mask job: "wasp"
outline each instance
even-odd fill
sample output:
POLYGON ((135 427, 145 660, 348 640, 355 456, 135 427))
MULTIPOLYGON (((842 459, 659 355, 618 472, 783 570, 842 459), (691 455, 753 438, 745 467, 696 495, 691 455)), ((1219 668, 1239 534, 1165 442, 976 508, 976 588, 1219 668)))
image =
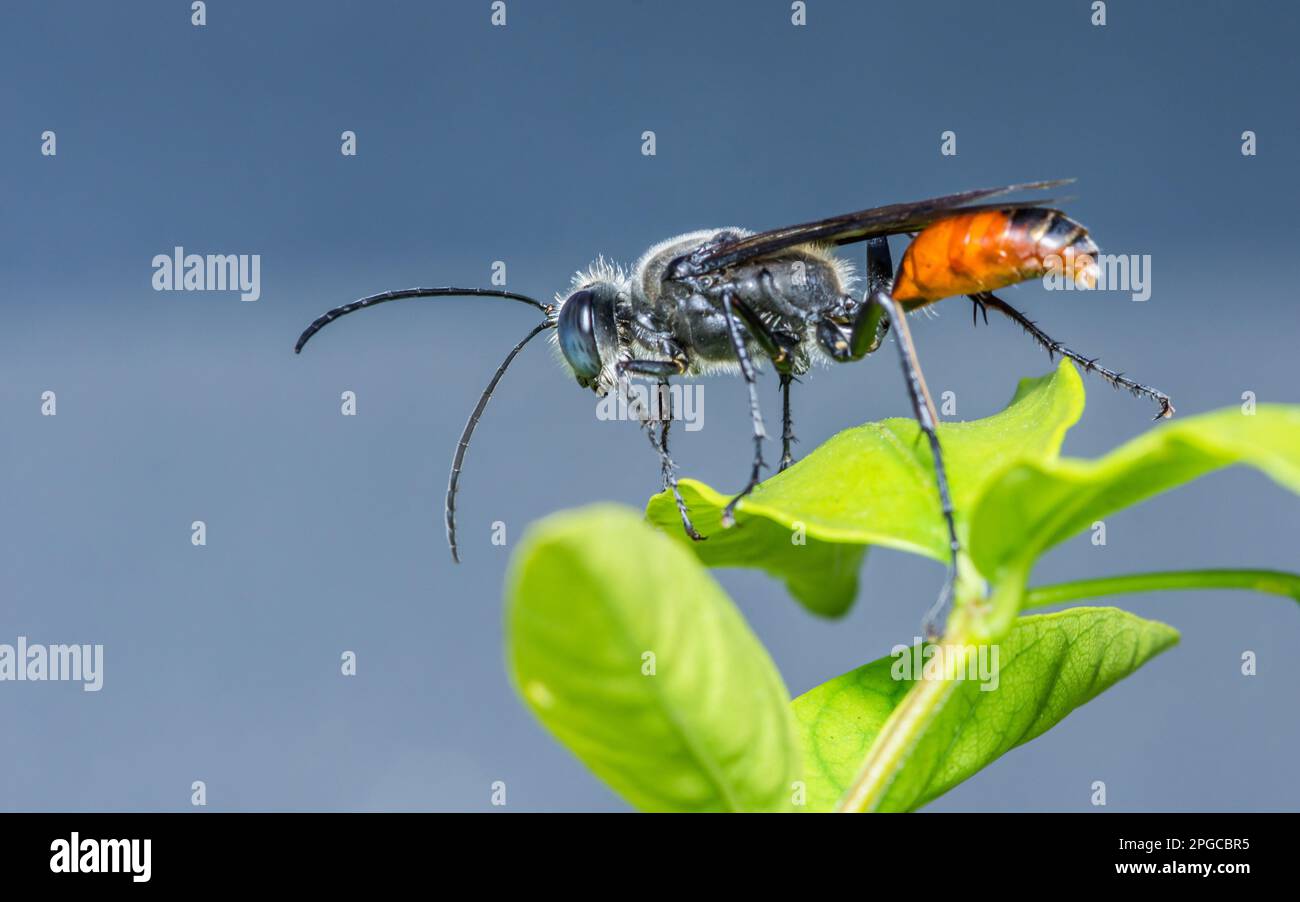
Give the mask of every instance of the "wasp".
MULTIPOLYGON (((935 636, 952 591, 960 547, 936 423, 938 419, 905 317, 949 297, 967 296, 976 321, 992 310, 1016 322, 1051 355, 1061 354, 1120 388, 1155 401, 1159 420, 1175 412, 1168 395, 1104 367, 1047 335, 1035 322, 992 293, 996 290, 1055 272, 1086 288, 1096 285, 1098 248, 1084 227, 1044 200, 1009 201, 1005 195, 1054 188, 1069 179, 1010 185, 885 206, 759 233, 733 228, 693 231, 656 244, 628 271, 599 259, 550 304, 512 291, 478 288, 412 288, 369 296, 324 313, 307 327, 294 346, 297 353, 322 327, 347 314, 390 301, 458 296, 503 298, 534 306, 544 317, 506 356, 478 400, 456 447, 449 476, 445 509, 447 536, 453 559, 459 562, 454 503, 471 436, 501 378, 520 351, 536 336, 549 331, 576 383, 603 396, 634 376, 656 381, 663 395, 670 379, 717 373, 739 374, 746 385, 753 440, 753 462, 745 485, 723 509, 723 527, 734 525, 735 508, 761 481, 766 432, 757 389, 758 362, 767 362, 777 374, 782 398, 781 471, 793 464, 790 386, 814 364, 858 361, 880 348, 891 327, 913 413, 932 453, 935 486, 949 542, 950 562, 943 590, 926 619, 927 632, 935 636), (865 289, 859 293, 854 265, 834 254, 837 246, 865 243, 865 289), (912 239, 895 271, 887 239, 906 235, 912 239)), ((664 486, 674 497, 686 535, 702 541, 678 488, 668 443, 671 415, 646 424, 659 456, 664 486)))

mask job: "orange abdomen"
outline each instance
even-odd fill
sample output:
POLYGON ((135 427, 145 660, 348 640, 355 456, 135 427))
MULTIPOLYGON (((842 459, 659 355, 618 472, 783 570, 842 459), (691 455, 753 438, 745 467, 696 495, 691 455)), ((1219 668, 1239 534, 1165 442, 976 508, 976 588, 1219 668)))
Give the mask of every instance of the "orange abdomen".
POLYGON ((1096 247, 1083 227, 1056 210, 1036 208, 1009 209, 960 214, 935 222, 919 233, 906 251, 897 274, 893 295, 908 310, 952 296, 990 291, 1040 276, 1056 267, 1081 284, 1095 278, 1096 247))

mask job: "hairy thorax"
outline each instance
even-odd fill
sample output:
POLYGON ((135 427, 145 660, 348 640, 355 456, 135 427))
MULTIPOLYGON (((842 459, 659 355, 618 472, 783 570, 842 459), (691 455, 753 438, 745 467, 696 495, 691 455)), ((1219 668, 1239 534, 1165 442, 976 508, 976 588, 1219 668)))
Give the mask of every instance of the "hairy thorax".
MULTIPOLYGON (((735 300, 748 306, 771 328, 788 334, 808 352, 801 354, 805 362, 815 343, 812 324, 828 315, 842 315, 854 302, 850 295, 855 278, 851 265, 833 256, 828 249, 813 244, 795 247, 768 258, 753 260, 733 269, 701 278, 695 285, 661 281, 670 261, 705 244, 747 235, 746 231, 732 228, 700 231, 679 236, 654 246, 636 265, 631 285, 633 314, 649 327, 669 332, 682 348, 688 348, 694 373, 734 368, 736 360, 721 302, 723 288, 731 290, 735 300)), ((756 358, 760 356, 752 339, 748 343, 756 358)))

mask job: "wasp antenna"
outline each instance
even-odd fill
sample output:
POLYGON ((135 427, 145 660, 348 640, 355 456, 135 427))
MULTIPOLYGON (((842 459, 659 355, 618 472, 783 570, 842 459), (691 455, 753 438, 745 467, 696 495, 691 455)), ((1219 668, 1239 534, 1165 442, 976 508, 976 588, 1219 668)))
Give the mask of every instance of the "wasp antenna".
POLYGON ((552 308, 526 295, 494 289, 449 287, 415 288, 386 292, 363 298, 328 311, 320 316, 307 327, 296 342, 294 352, 299 354, 307 342, 320 330, 338 318, 365 308, 379 304, 402 299, 463 296, 499 297, 526 303, 549 315, 552 308))
POLYGON ((455 501, 461 470, 471 437, 494 391, 509 366, 526 344, 546 329, 555 327, 549 318, 536 326, 512 349, 498 368, 479 399, 462 432, 454 456, 449 477, 445 509, 447 537, 453 561, 459 563, 458 547, 456 539, 455 510, 455 501))

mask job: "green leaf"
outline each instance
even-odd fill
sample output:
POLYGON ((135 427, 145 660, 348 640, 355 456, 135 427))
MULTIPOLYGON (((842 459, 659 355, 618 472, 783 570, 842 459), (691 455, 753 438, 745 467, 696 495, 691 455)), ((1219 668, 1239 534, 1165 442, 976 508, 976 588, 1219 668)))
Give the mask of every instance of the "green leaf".
MULTIPOLYGON (((837 618, 848 610, 856 596, 860 567, 867 550, 866 545, 825 539, 823 532, 808 530, 797 532, 778 516, 768 517, 743 502, 737 513, 737 525, 725 530, 721 525, 721 512, 730 499, 704 484, 687 478, 678 485, 698 531, 709 538, 703 542, 692 541, 685 535, 672 495, 665 493, 651 497, 647 511, 648 520, 691 549, 704 564, 711 567, 747 567, 761 569, 784 581, 790 594, 814 613, 837 618)), ((762 483, 755 491, 757 495, 768 483, 762 483)))
POLYGON ((1251 416, 1232 408, 1161 425, 1095 461, 1059 458, 1021 461, 1000 472, 984 489, 970 516, 969 551, 976 568, 995 585, 994 612, 986 625, 988 635, 995 635, 1023 608, 1025 587, 1035 561, 1045 550, 1084 530, 1107 515, 1224 466, 1241 463, 1256 467, 1290 490, 1300 492, 1300 406, 1259 405, 1251 416))
POLYGON ((584 763, 633 805, 651 811, 768 811, 789 809, 799 771, 798 752, 788 694, 771 659, 722 590, 687 551, 646 524, 633 511, 608 504, 550 516, 530 529, 513 558, 507 585, 507 658, 516 689, 541 722, 584 763))
MULTIPOLYGON (((919 727, 907 753, 894 762, 887 785, 873 810, 913 810, 957 785, 1011 749, 1041 735, 1067 715, 1179 640, 1174 628, 1113 608, 1077 608, 1051 614, 1022 617, 997 646, 997 689, 983 692, 977 680, 948 681, 949 694, 919 727)), ((800 725, 808 809, 829 810, 849 788, 887 721, 909 693, 936 682, 893 678, 901 657, 889 656, 842 675, 794 699, 793 708, 800 725)))
MULTIPOLYGON (((791 594, 813 612, 834 617, 848 609, 856 593, 857 577, 866 545, 882 545, 946 561, 948 551, 928 448, 913 419, 890 419, 842 431, 790 469, 766 479, 738 508, 735 528, 722 530, 719 515, 730 497, 698 482, 684 479, 680 485, 696 526, 709 540, 692 543, 684 534, 672 497, 665 492, 651 498, 646 512, 650 521, 689 547, 706 565, 758 567, 785 581, 791 594)), ((1050 460, 1057 455, 1066 430, 1078 420, 1083 408, 1083 389, 1074 367, 1064 361, 1054 374, 1022 381, 1006 410, 980 421, 940 423, 939 429, 960 530, 964 531, 963 515, 971 509, 986 480, 1019 459, 1050 460)))

